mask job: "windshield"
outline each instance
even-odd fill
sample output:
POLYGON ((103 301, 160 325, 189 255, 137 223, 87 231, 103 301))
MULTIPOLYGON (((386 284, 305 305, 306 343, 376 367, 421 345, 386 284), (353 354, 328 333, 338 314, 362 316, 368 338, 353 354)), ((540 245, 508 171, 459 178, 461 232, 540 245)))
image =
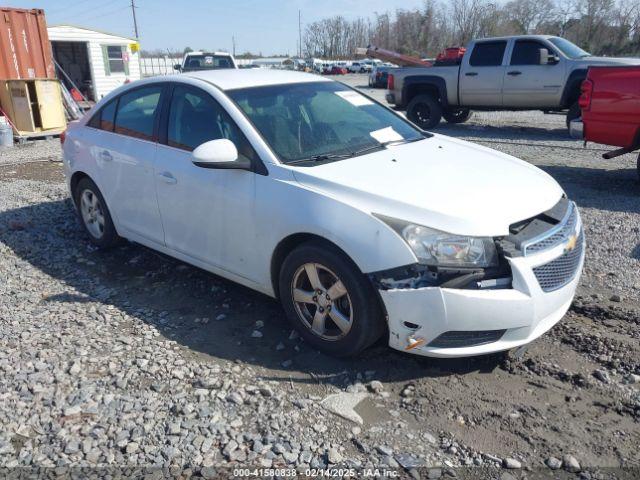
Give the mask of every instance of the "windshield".
POLYGON ((552 37, 548 39, 552 43, 568 57, 574 59, 590 56, 592 55, 590 54, 566 39, 559 37, 552 37))
POLYGON ((325 160, 332 156, 354 156, 391 142, 402 142, 419 140, 425 137, 420 131, 394 113, 357 92, 337 82, 309 82, 232 90, 226 93, 239 105, 279 158, 286 163, 308 160, 325 160))
POLYGON ((185 71, 204 70, 234 68, 231 58, 227 55, 201 54, 203 55, 189 55, 186 60, 184 68, 185 71))

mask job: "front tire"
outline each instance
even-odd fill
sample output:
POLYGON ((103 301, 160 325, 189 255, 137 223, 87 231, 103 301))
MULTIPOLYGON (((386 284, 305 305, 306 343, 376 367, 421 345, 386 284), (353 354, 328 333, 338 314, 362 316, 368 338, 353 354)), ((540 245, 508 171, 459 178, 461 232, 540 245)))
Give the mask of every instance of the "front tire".
POLYGON ((577 101, 570 106, 570 107, 566 115, 566 125, 567 129, 570 129, 570 125, 571 121, 580 117, 581 115, 581 110, 579 105, 577 101))
POLYGON ((433 95, 425 94, 414 96, 407 106, 407 118, 421 129, 425 130, 430 129, 438 125, 442 116, 442 108, 438 100, 433 95))
POLYGON ((381 306, 372 285, 349 258, 336 248, 320 242, 310 242, 301 245, 292 251, 285 260, 280 271, 279 280, 279 289, 280 299, 288 318, 294 327, 307 342, 322 352, 333 356, 344 357, 356 355, 376 341, 384 330, 384 319, 381 306))
POLYGON ((105 201, 100 191, 94 182, 90 178, 86 177, 78 182, 74 194, 74 198, 77 208, 80 221, 91 242, 98 247, 103 248, 108 248, 119 244, 122 240, 117 233, 105 201))
POLYGON ((457 124, 466 122, 471 117, 472 113, 470 109, 466 108, 454 108, 443 111, 443 117, 448 123, 457 124))

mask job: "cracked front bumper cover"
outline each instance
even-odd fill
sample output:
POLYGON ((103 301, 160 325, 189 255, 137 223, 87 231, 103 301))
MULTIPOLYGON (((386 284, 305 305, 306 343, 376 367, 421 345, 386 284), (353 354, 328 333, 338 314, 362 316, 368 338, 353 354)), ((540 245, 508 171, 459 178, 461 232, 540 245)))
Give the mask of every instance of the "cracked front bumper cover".
POLYGON ((443 288, 438 286, 429 286, 418 288, 402 288, 379 290, 388 315, 389 335, 389 344, 392 348, 426 356, 443 357, 459 357, 479 355, 512 349, 529 343, 545 333, 563 317, 570 306, 578 284, 584 258, 584 251, 579 266, 573 279, 557 291, 547 292, 542 290, 533 272, 533 268, 548 262, 562 254, 562 246, 539 255, 509 259, 513 276, 512 288, 472 289, 443 288), (444 346, 440 342, 432 343, 439 337, 448 332, 470 332, 477 331, 479 335, 487 331, 505 331, 494 341, 475 343, 471 340, 467 346, 444 346))

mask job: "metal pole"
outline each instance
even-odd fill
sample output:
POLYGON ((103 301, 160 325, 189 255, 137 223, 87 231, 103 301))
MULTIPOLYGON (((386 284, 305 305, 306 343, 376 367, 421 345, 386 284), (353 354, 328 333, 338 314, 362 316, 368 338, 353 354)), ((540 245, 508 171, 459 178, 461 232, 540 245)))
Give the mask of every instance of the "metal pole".
POLYGON ((299 52, 298 54, 299 58, 302 58, 302 43, 301 24, 301 11, 299 8, 298 24, 299 22, 299 52))
POLYGON ((232 36, 232 50, 234 58, 236 54, 236 47, 235 38, 236 37, 232 36))
POLYGON ((135 9, 136 9, 135 5, 134 0, 131 0, 131 6, 133 18, 135 35, 136 40, 139 40, 139 38, 137 22, 135 9))

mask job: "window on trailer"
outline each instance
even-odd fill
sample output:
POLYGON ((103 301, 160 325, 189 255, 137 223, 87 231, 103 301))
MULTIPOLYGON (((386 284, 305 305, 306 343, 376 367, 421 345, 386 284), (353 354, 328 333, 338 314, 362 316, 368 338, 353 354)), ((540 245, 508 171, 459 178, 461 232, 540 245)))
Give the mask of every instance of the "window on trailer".
POLYGON ((127 47, 122 45, 103 45, 102 47, 105 66, 105 72, 107 76, 115 73, 123 73, 129 75, 128 68, 127 47))

